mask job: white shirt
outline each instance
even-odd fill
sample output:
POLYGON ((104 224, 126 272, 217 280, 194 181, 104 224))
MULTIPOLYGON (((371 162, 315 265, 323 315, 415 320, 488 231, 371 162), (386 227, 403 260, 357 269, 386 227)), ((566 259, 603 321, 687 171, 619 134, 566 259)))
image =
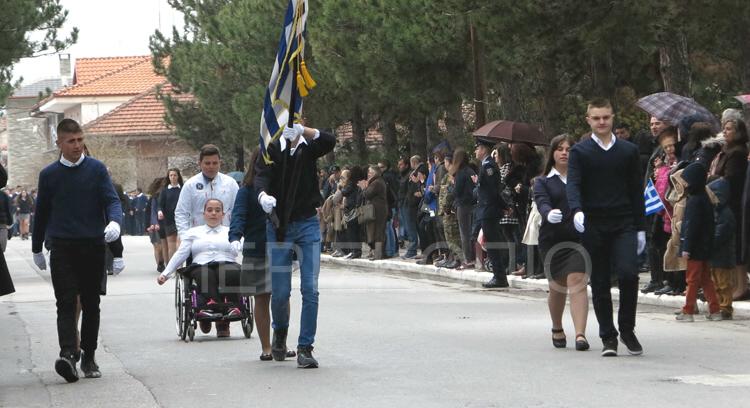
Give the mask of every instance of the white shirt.
POLYGON ((552 168, 549 173, 548 172, 547 178, 551 178, 555 176, 558 176, 563 183, 566 184, 567 184, 567 177, 559 173, 556 168, 552 167, 552 168))
POLYGON ((611 140, 609 144, 610 145, 605 146, 602 140, 598 138, 595 134, 591 133, 591 137, 594 141, 596 143, 604 150, 607 151, 613 147, 615 143, 616 139, 616 137, 613 133, 611 136, 611 140))
POLYGON ((76 167, 80 165, 83 161, 85 159, 85 155, 83 153, 78 160, 74 163, 66 159, 62 156, 60 158, 60 163, 67 167, 76 167))
POLYGON ((225 214, 222 224, 228 226, 230 222, 231 214, 234 204, 237 192, 239 188, 237 182, 232 178, 222 173, 218 173, 215 178, 209 182, 201 172, 188 180, 183 186, 181 190, 175 212, 175 221, 179 236, 182 241, 184 235, 190 228, 204 224, 203 209, 205 202, 210 198, 215 198, 222 201, 225 214))
POLYGON ((206 225, 203 225, 189 229, 182 235, 180 246, 174 254, 165 269, 161 275, 170 278, 174 273, 187 259, 192 253, 193 259, 193 263, 204 265, 210 262, 236 262, 238 254, 232 248, 228 239, 229 227, 222 225, 212 228, 206 225))

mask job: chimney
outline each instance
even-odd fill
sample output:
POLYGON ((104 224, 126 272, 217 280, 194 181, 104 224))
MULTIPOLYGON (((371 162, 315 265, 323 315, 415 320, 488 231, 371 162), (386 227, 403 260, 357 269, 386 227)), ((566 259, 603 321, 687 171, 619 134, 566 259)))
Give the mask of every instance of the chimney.
POLYGON ((60 75, 61 81, 63 86, 67 86, 71 84, 72 75, 71 74, 71 61, 70 54, 59 54, 59 59, 60 75))

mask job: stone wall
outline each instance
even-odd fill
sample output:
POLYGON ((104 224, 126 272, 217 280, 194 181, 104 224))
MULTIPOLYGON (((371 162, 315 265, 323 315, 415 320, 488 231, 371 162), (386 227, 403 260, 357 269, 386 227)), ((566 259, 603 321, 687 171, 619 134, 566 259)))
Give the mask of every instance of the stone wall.
POLYGON ((51 154, 48 148, 48 140, 46 119, 29 117, 30 108, 37 103, 37 97, 32 98, 11 98, 7 99, 8 127, 8 185, 13 187, 20 185, 30 188, 36 188, 39 172, 54 159, 54 153, 51 154))

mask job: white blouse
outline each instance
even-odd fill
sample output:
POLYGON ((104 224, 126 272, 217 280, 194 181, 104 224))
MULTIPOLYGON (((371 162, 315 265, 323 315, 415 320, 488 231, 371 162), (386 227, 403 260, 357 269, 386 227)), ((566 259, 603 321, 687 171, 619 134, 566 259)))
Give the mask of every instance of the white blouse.
POLYGON ((204 265, 210 262, 235 262, 239 254, 233 250, 228 238, 229 227, 222 225, 213 228, 206 225, 191 228, 185 233, 179 247, 172 257, 161 275, 170 278, 174 273, 187 259, 192 253, 193 263, 204 265))

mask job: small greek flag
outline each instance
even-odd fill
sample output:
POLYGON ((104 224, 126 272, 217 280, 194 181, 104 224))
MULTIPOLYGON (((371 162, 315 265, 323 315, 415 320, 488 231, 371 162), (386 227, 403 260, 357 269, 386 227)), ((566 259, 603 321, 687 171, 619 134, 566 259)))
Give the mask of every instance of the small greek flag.
POLYGON ((644 192, 645 206, 645 215, 651 215, 660 211, 665 208, 652 181, 650 178, 644 192))

